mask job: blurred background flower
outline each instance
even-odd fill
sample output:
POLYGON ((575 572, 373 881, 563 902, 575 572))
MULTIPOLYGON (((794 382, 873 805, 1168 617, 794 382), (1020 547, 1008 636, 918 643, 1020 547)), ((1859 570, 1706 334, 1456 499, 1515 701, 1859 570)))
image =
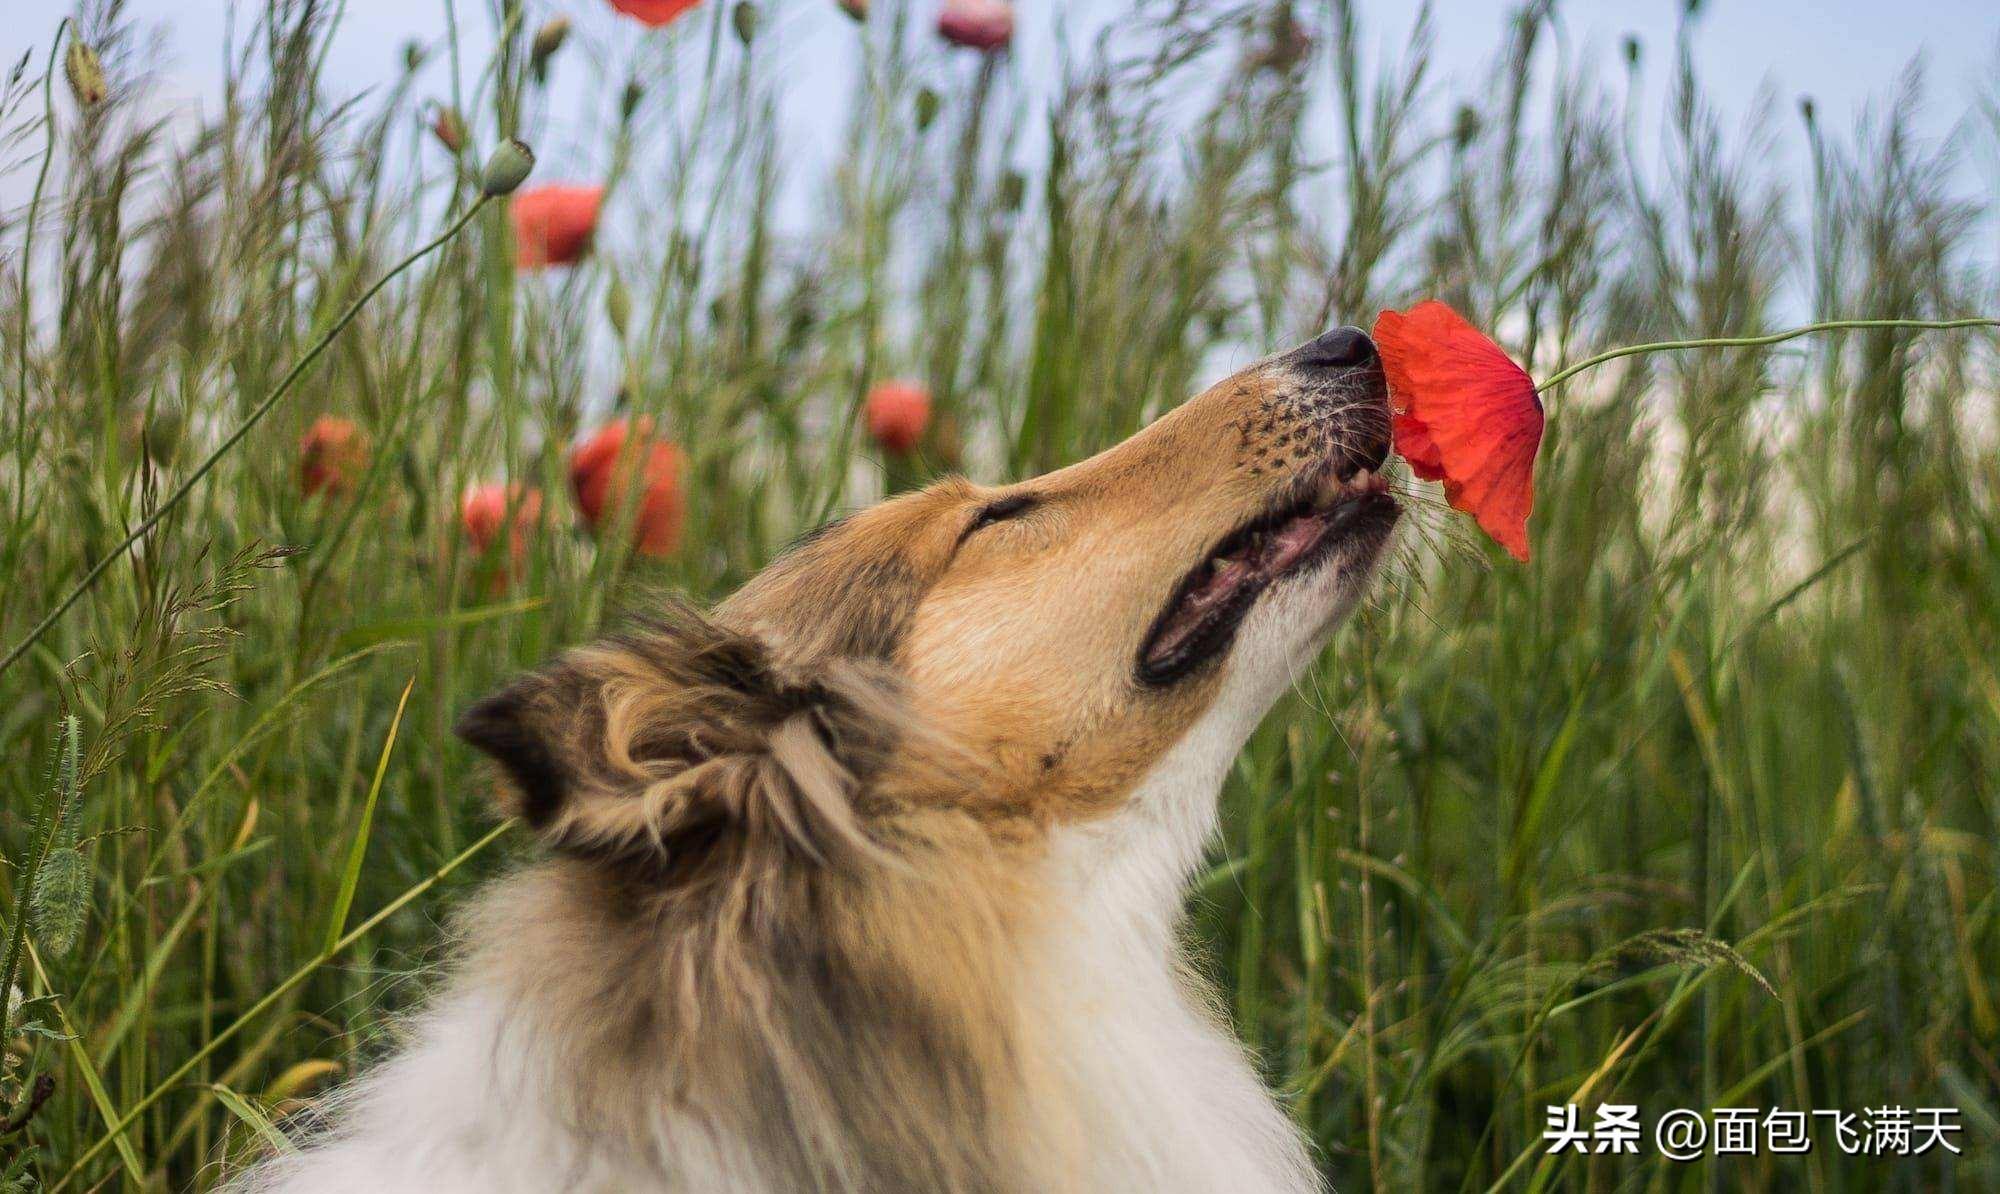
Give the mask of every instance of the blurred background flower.
POLYGON ((668 24, 696 6, 700 0, 610 0, 611 6, 619 12, 635 18, 648 26, 659 27, 668 24))
POLYGON ((621 418, 608 423, 572 449, 569 461, 569 476, 577 505, 588 527, 599 533, 617 524, 628 501, 636 502, 632 524, 633 544, 641 555, 664 556, 673 553, 680 544, 685 513, 682 486, 683 453, 673 442, 653 437, 649 420, 638 420, 636 442, 626 447, 633 421, 621 418), (635 475, 640 489, 636 497, 627 497, 635 475))
POLYGON ((899 381, 882 383, 871 389, 866 398, 864 415, 867 432, 877 445, 887 452, 899 454, 909 453, 916 447, 929 423, 931 412, 931 398, 927 389, 914 382, 899 381))
POLYGON ((461 528, 474 552, 484 555, 498 540, 504 526, 507 542, 504 560, 509 572, 518 570, 526 556, 529 540, 540 519, 542 504, 541 490, 519 484, 484 483, 468 489, 462 499, 460 508, 461 528))
POLYGON ((510 211, 516 238, 516 263, 522 269, 574 264, 585 256, 593 243, 605 188, 600 185, 549 184, 521 191, 511 199, 510 211))
POLYGON ((368 445, 365 437, 353 421, 338 416, 322 416, 314 421, 301 439, 299 470, 301 491, 308 496, 347 492, 367 463, 368 445))
POLYGON ((1013 5, 1005 0, 945 0, 938 17, 937 27, 940 35, 954 45, 988 51, 1005 48, 1013 38, 1015 18, 1013 5))

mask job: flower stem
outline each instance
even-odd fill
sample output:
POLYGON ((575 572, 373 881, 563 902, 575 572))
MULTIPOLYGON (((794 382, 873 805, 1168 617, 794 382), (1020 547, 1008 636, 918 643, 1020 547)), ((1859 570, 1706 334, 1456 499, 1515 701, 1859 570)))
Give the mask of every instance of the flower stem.
POLYGON ((17 443, 17 485, 13 522, 14 532, 18 539, 25 524, 25 492, 29 481, 27 420, 28 402, 29 347, 31 330, 33 247, 38 216, 54 150, 56 131, 52 100, 52 83, 56 68, 56 56, 71 21, 66 16, 59 24, 51 47, 42 85, 43 90, 45 147, 26 217, 25 237, 20 259, 21 265, 17 339, 18 367, 16 400, 17 414, 13 429, 17 443))
POLYGON ((459 233, 483 207, 490 196, 481 196, 438 236, 397 263, 350 303, 250 414, 236 427, 144 521, 131 531, 117 547, 103 556, 50 612, 18 641, 0 661, 0 674, 4 672, 30 649, 70 608, 88 592, 110 565, 156 526, 189 495, 196 485, 275 405, 380 290, 395 277, 459 233))
POLYGON ((1565 367, 1537 386, 1537 393, 1546 393, 1581 372, 1618 358, 1664 351, 1700 348, 1766 346, 1825 331, 1859 329, 1946 330, 1979 327, 2000 327, 2000 318, 1973 317, 1948 320, 1884 319, 1850 319, 1823 321, 1760 336, 1707 338, 1653 342, 1607 350, 1565 367))

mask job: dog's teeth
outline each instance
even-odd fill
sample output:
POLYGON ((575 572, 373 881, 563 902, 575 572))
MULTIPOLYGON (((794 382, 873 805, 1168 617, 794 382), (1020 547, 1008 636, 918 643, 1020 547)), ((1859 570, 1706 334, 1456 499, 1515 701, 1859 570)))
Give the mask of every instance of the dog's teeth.
POLYGON ((1224 557, 1215 557, 1210 560, 1210 569, 1211 574, 1219 574, 1227 568, 1231 561, 1224 557))

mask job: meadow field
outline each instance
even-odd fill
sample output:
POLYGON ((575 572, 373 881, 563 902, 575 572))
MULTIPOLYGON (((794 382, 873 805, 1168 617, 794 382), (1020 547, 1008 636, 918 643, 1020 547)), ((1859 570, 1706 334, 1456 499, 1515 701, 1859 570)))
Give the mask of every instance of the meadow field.
MULTIPOLYGON (((1391 47, 1359 3, 1285 9, 1149 0, 1040 70, 1050 98, 1031 99, 1017 55, 951 46, 893 1, 837 31, 864 43, 839 144, 799 156, 780 121, 796 8, 705 2, 662 28, 536 44, 558 7, 494 0, 504 34, 412 43, 401 83, 358 93, 321 69, 340 6, 287 0, 242 7, 223 106, 192 132, 160 117, 145 31, 97 0, 57 38, 57 16, 0 92, 0 164, 34 199, 0 214, 0 903, 11 983, 0 1085, 0 1189, 207 1189, 229 1161, 277 1147, 314 1096, 383 1051, 443 957, 453 903, 526 847, 490 813, 476 757, 449 732, 456 713, 508 676, 678 590, 712 600, 827 517, 955 470, 986 482, 1035 474, 1114 443, 1237 364, 1426 296, 1452 302, 1541 376, 1607 345, 1774 330, 1813 318, 2000 314, 2000 225, 1978 192, 2000 178, 2000 87, 1940 142, 1912 129, 1923 77, 1888 66, 1872 116, 1834 128, 1804 100, 1725 122, 1682 45, 1633 43, 1582 56, 1549 2, 1496 12, 1487 73, 1439 73, 1422 36, 1391 47), (682 520, 671 552, 634 551, 630 509, 590 532, 571 497, 570 448, 616 415, 648 419, 675 443, 682 520), (573 265, 523 269, 506 206, 550 181, 606 185, 598 249, 573 265), (928 390, 932 414, 912 452, 886 451, 865 429, 864 396, 897 378, 928 390), (477 206, 481 162, 508 136, 599 151, 545 159, 520 193, 477 206), (517 485, 520 551, 462 518, 461 495, 479 484, 517 485), (592 121, 555 127, 549 77, 590 80, 592 121), (74 38, 102 63, 102 97, 63 63, 74 38), (1663 115, 1631 103, 1638 79, 1666 80, 1663 115), (336 329, 349 304, 469 213, 336 329)), ((1515 564, 1405 473, 1414 516, 1375 598, 1261 729, 1237 767, 1189 932, 1339 1190, 1996 1190, 2000 1169, 2000 335, 1882 331, 1615 362, 1549 395, 1530 564, 1515 564), (1847 1157, 1823 1129, 1805 1156, 1547 1155, 1547 1105, 1958 1110, 1960 1153, 1847 1157)))

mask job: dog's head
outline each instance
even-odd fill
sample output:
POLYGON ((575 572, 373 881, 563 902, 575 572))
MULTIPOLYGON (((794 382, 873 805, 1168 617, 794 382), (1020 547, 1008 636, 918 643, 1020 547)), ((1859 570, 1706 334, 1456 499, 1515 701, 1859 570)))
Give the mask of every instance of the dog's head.
POLYGON ((763 849, 830 864, 875 853, 886 816, 932 802, 1027 831, 1103 818, 1145 795, 1142 781, 1197 725, 1232 752, 1359 597, 1399 514, 1377 473, 1389 450, 1389 416, 1381 367, 1368 337, 1345 327, 1237 373, 1101 455, 1030 481, 990 489, 954 479, 880 504, 807 535, 707 618, 681 609, 647 630, 576 651, 471 708, 458 732, 499 761, 510 782, 508 804, 560 851, 668 864, 713 850, 763 849))

